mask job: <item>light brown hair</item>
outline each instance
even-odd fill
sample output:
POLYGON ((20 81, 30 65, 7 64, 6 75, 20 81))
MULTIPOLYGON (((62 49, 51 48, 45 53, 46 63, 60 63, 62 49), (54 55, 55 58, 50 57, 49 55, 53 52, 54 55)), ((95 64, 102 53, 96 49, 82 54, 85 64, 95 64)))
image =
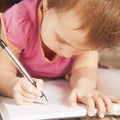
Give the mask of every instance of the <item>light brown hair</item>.
POLYGON ((84 28, 89 28, 88 37, 90 41, 90 43, 98 48, 104 48, 108 47, 111 48, 119 44, 120 42, 120 0, 48 0, 48 7, 49 9, 53 8, 57 10, 62 10, 62 11, 71 9, 76 7, 77 11, 77 16, 80 16, 81 19, 81 10, 82 12, 82 18, 84 22, 83 27, 84 28))

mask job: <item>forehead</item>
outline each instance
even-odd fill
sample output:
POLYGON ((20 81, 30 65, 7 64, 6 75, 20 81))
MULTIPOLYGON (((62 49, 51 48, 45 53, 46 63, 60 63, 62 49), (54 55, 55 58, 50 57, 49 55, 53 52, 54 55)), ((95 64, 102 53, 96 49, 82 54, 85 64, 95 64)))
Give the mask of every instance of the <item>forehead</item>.
POLYGON ((91 49, 91 47, 87 34, 88 36, 88 31, 90 30, 86 29, 82 29, 84 28, 79 29, 83 22, 82 21, 82 17, 80 20, 78 16, 76 16, 76 12, 73 10, 66 11, 57 13, 54 9, 52 9, 47 12, 46 12, 48 20, 49 18, 48 23, 51 24, 52 24, 51 29, 53 29, 53 32, 55 36, 55 40, 63 43, 66 43, 62 45, 66 45, 66 44, 70 46, 75 49, 80 50, 87 50, 87 51, 91 49))
POLYGON ((73 29, 77 29, 81 26, 83 22, 82 18, 82 14, 81 12, 81 16, 79 12, 79 16, 76 9, 73 8, 71 9, 60 12, 57 13, 58 18, 61 23, 67 28, 72 30, 73 29))
POLYGON ((75 41, 73 42, 76 44, 77 42, 77 45, 86 43, 84 42, 86 38, 88 33, 88 29, 84 29, 82 28, 83 22, 82 18, 80 19, 81 18, 76 15, 76 11, 73 9, 67 11, 61 12, 58 14, 57 13, 58 28, 59 29, 60 29, 59 33, 63 34, 61 35, 64 36, 71 42, 75 41))

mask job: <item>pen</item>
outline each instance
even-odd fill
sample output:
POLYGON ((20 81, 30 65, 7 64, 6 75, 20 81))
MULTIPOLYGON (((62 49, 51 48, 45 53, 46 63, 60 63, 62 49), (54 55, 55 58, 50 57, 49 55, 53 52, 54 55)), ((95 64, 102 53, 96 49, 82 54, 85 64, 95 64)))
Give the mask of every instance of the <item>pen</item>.
MULTIPOLYGON (((8 55, 16 66, 24 77, 27 78, 28 82, 29 80, 36 88, 36 82, 32 80, 31 76, 30 75, 19 61, 13 54, 7 46, 5 42, 4 41, 0 39, 0 44, 1 48, 5 50, 8 55)), ((42 95, 41 94, 40 98, 44 97, 47 103, 48 101, 48 100, 44 93, 41 91, 42 95)))

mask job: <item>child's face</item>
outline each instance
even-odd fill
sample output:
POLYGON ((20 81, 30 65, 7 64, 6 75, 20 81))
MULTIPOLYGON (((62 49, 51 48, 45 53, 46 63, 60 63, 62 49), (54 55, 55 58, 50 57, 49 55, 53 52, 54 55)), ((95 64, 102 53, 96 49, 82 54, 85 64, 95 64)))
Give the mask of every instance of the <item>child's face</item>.
POLYGON ((81 30, 76 29, 80 26, 80 22, 76 16, 74 16, 74 12, 72 11, 73 10, 60 13, 59 14, 55 12, 56 11, 52 9, 47 11, 46 11, 43 16, 43 19, 41 31, 42 32, 41 34, 43 42, 47 47, 60 56, 67 57, 67 58, 72 56, 73 55, 78 55, 84 52, 91 50, 91 47, 88 41, 87 36, 87 29, 86 31, 81 29, 81 30))

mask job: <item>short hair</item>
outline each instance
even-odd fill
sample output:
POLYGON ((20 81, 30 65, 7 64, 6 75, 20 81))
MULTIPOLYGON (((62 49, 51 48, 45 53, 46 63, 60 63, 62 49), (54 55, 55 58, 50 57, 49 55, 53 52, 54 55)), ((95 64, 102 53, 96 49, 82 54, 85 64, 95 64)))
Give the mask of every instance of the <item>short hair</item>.
POLYGON ((88 37, 89 40, 91 44, 92 45, 96 46, 98 48, 107 48, 107 47, 111 48, 118 45, 120 42, 120 0, 48 0, 48 9, 53 8, 57 10, 68 10, 74 8, 77 10, 77 15, 75 16, 80 16, 80 20, 82 18, 83 22, 84 22, 81 28, 89 28, 88 37), (81 15, 82 12, 82 16, 81 15))

